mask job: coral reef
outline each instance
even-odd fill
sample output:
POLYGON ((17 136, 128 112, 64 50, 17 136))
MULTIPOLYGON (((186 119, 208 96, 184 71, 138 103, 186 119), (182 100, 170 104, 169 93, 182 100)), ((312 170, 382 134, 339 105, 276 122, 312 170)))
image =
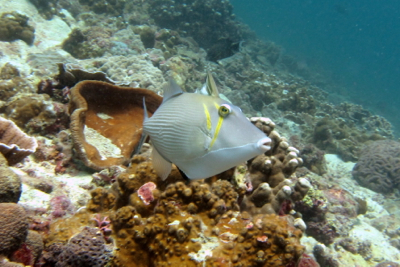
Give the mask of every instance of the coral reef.
POLYGON ((20 177, 16 175, 13 171, 9 169, 7 161, 5 157, 1 154, 0 155, 0 203, 9 203, 7 202, 17 203, 20 197, 22 189, 21 188, 21 181, 20 177))
POLYGON ((145 89, 120 87, 103 82, 97 81, 84 81, 79 83, 71 89, 70 113, 71 115, 71 132, 75 148, 80 158, 85 165, 96 170, 100 170, 115 165, 122 165, 127 164, 141 137, 142 124, 144 119, 143 99, 145 99, 147 110, 151 114, 156 110, 161 103, 162 98, 150 90, 145 89), (107 94, 107 98, 103 97, 107 94))
POLYGON ((124 0, 102 0, 98 1, 92 0, 79 0, 79 3, 91 10, 99 14, 106 13, 113 16, 121 16, 123 13, 125 6, 128 1, 124 0))
POLYGON ((153 0, 149 2, 151 6, 149 10, 149 14, 160 27, 168 28, 184 32, 196 40, 200 46, 210 51, 210 60, 216 60, 233 55, 234 52, 238 50, 238 45, 242 38, 242 30, 233 19, 232 6, 229 1, 213 0, 202 1, 198 0, 189 3, 181 0, 176 1, 168 0, 153 0))
POLYGON ((18 128, 14 123, 15 122, 0 117, 0 151, 7 160, 9 165, 13 165, 21 161, 26 157, 36 151, 37 146, 37 142, 35 138, 27 135, 18 128))
POLYGON ((0 21, 0 40, 2 41, 11 42, 17 40, 21 40, 28 44, 28 45, 32 45, 34 38, 34 28, 28 24, 28 17, 17 12, 13 12, 11 13, 5 13, 1 14, 0 21))
POLYGON ((353 177, 363 186, 380 193, 390 193, 396 189, 400 189, 400 143, 395 141, 385 140, 374 142, 367 146, 361 151, 358 163, 354 166, 353 173, 353 177))
POLYGON ((18 249, 18 248, 25 240, 27 236, 28 232, 28 225, 27 216, 23 208, 17 204, 13 203, 0 203, 0 211, 1 209, 0 218, 0 255, 4 255, 7 256, 11 253, 18 249))
MULTIPOLYGON (((326 90, 334 85, 304 62, 284 53, 285 49, 274 43, 261 41, 242 23, 235 20, 228 0, 129 0, 14 0, 0 0, 7 11, 18 10, 22 13, 3 13, 0 17, 0 61, 0 113, 38 141, 38 147, 32 155, 14 166, 8 166, 7 160, 0 155, 0 202, 20 203, 13 214, 4 205, 18 206, 7 203, 0 204, 0 251, 12 242, 13 246, 0 254, 0 266, 199 266, 336 266, 397 266, 399 261, 400 235, 398 229, 398 200, 395 194, 382 196, 358 185, 351 175, 352 162, 343 167, 331 153, 335 153, 345 160, 357 161, 362 147, 378 140, 394 139, 390 123, 360 106, 348 103, 332 104, 326 90), (175 166, 166 181, 159 180, 152 167, 149 145, 145 143, 138 155, 130 158, 140 132, 143 117, 142 96, 132 93, 134 101, 129 100, 131 88, 145 88, 160 95, 166 77, 172 77, 189 93, 201 88, 207 71, 212 72, 221 94, 240 107, 251 120, 273 140, 271 151, 209 179, 194 182, 186 181, 175 166), (96 172, 82 165, 78 158, 77 142, 88 142, 93 150, 85 150, 83 159, 96 155, 100 163, 107 162, 98 151, 121 149, 121 161, 95 167, 96 172), (80 92, 86 103, 86 112, 77 104, 74 89, 90 84, 90 92, 80 92), (68 103, 80 132, 79 138, 71 136, 68 103), (87 135, 90 126, 105 139, 87 135), (121 133, 126 136, 118 141, 109 141, 121 133), (132 112, 136 115, 118 117, 132 112), (14 235, 15 241, 6 241, 14 235), (98 143, 111 145, 99 147, 98 143)), ((383 158, 374 157, 363 176, 389 191, 398 193, 399 187, 391 174, 398 174, 395 145, 391 145, 393 150, 381 152, 383 158)), ((157 95, 155 102, 153 111, 161 100, 157 95)), ((374 151, 365 150, 364 154, 374 155, 374 151)))

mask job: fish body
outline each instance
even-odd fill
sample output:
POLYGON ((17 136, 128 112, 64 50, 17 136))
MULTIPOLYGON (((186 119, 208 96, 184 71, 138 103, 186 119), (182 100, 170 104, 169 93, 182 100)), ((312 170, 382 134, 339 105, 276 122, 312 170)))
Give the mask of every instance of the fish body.
MULTIPOLYGON (((159 176, 164 179, 168 176, 171 170, 171 163, 173 163, 191 179, 200 179, 210 177, 242 163, 269 150, 270 139, 260 130, 250 122, 238 107, 218 97, 218 92, 207 95, 183 92, 172 79, 164 90, 164 101, 151 118, 145 118, 143 129, 144 134, 149 136, 153 145, 153 166, 159 176)), ((211 87, 216 88, 213 79, 211 87)))

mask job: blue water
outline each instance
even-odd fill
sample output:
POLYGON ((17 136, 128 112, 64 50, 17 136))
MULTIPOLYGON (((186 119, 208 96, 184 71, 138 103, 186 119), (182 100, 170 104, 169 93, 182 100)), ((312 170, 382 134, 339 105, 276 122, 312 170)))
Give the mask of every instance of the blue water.
POLYGON ((336 85, 328 89, 334 94, 339 94, 390 120, 399 130, 400 122, 396 115, 400 113, 400 1, 395 0, 375 1, 377 0, 332 1, 308 0, 304 1, 282 0, 230 0, 234 7, 234 12, 238 18, 250 26, 257 34, 260 39, 271 41, 282 46, 287 54, 296 56, 298 60, 310 66, 320 66, 336 85))

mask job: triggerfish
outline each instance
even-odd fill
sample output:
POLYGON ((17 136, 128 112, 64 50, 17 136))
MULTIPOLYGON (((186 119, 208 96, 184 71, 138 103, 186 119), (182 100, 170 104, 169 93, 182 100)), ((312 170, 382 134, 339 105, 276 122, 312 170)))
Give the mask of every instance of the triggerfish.
POLYGON ((209 95, 185 92, 171 79, 165 88, 163 102, 150 119, 145 108, 145 117, 143 125, 144 136, 149 136, 153 146, 152 155, 153 166, 158 176, 165 180, 169 174, 174 163, 189 179, 200 179, 207 178, 220 173, 244 162, 256 156, 264 153, 270 149, 271 139, 259 129, 250 122, 242 112, 240 108, 220 98, 214 81, 210 73, 207 78, 206 87, 209 95))

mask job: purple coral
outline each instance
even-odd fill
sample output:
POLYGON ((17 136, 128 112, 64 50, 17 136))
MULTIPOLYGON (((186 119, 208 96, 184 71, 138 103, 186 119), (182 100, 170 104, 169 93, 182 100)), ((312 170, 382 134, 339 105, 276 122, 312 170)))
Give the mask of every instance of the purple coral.
POLYGON ((375 141, 361 151, 361 155, 358 162, 353 169, 353 176, 361 185, 379 193, 392 193, 395 188, 400 189, 400 142, 388 140, 384 140, 380 141, 375 141))
POLYGON ((140 187, 138 191, 138 194, 141 199, 145 205, 149 205, 154 199, 153 192, 156 188, 156 184, 155 184, 152 182, 148 182, 140 187))
POLYGON ((112 230, 110 227, 111 227, 110 223, 111 223, 107 216, 102 217, 101 214, 96 214, 93 219, 96 223, 96 225, 100 230, 104 237, 107 242, 109 241, 109 236, 112 230))
POLYGON ((59 218, 64 216, 68 213, 71 213, 73 210, 74 209, 72 204, 70 200, 67 196, 63 195, 62 195, 54 197, 50 200, 51 212, 51 216, 54 218, 59 218))

